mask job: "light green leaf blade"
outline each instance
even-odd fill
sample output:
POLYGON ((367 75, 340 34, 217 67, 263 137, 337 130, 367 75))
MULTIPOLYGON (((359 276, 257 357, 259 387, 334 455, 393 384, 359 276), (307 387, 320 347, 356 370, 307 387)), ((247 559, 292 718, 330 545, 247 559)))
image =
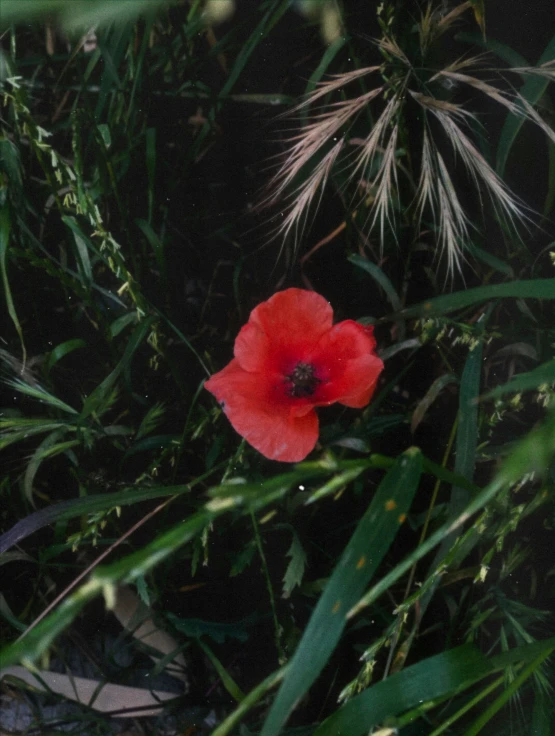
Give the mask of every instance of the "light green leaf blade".
POLYGON ((404 309, 385 318, 389 321, 395 320, 400 317, 406 318, 432 317, 455 311, 478 303, 500 298, 518 298, 555 299, 555 278, 517 281, 478 287, 440 296, 419 304, 404 309))
POLYGON ((7 203, 0 210, 0 272, 6 305, 8 312, 18 334, 21 346, 23 358, 23 365, 26 361, 26 350, 22 330, 14 304, 8 277, 6 260, 10 237, 11 227, 10 216, 7 203))
POLYGON ((374 726, 382 723, 385 719, 402 713, 424 702, 443 697, 450 693, 454 693, 464 686, 484 677, 493 671, 493 667, 483 655, 472 646, 466 645, 424 660, 382 681, 355 697, 322 723, 313 736, 335 736, 339 734, 348 734, 348 736, 366 736, 374 726))
POLYGON ((344 551, 312 616, 290 664, 289 670, 264 725, 261 736, 277 736, 300 698, 306 693, 325 665, 336 646, 346 625, 346 614, 360 596, 389 548, 410 506, 417 487, 422 469, 422 457, 418 448, 411 448, 399 457, 380 484, 370 505, 344 551))
MULTIPOLYGON (((553 638, 511 650, 489 660, 471 645, 466 645, 442 653, 419 662, 380 682, 355 697, 322 723, 313 736, 336 736, 341 733, 350 736, 366 736, 372 728, 388 718, 392 718, 424 704, 458 693, 487 676, 506 667, 519 662, 531 662, 530 667, 535 666, 538 659, 545 659, 553 650, 555 642, 553 638)), ((465 736, 471 732, 465 730, 465 736)))
POLYGON ((66 341, 56 346, 49 354, 45 364, 45 370, 48 374, 53 366, 64 357, 75 350, 86 347, 87 343, 81 338, 74 338, 66 341))
POLYGON ((424 396, 419 402, 413 413, 411 421, 411 431, 413 434, 424 417, 427 411, 446 386, 457 381, 455 374, 445 374, 438 377, 432 384, 424 396))
MULTIPOLYGON (((505 123, 501 131, 497 152, 496 169, 500 177, 503 177, 508 157, 511 149, 521 128, 525 121, 524 117, 509 113, 505 123)), ((537 103, 546 90, 549 80, 539 76, 530 76, 519 92, 519 93, 529 104, 533 105, 537 103)), ((539 66, 555 58, 555 36, 553 36, 541 56, 537 64, 539 66)))
POLYGON ((490 399, 497 398, 508 393, 514 393, 536 389, 543 384, 551 384, 555 382, 555 360, 550 360, 530 371, 519 374, 515 376, 508 382, 483 395, 481 399, 490 399))

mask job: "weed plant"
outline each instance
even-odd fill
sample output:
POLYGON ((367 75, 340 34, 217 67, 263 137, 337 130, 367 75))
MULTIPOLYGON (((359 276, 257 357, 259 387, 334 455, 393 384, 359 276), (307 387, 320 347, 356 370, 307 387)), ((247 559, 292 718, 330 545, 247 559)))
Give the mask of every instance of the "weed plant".
POLYGON ((22 699, 33 712, 26 734, 186 733, 440 736, 552 734, 555 636, 555 254, 553 216, 555 204, 555 13, 548 5, 513 2, 509 13, 488 2, 265 0, 260 2, 131 0, 1 0, 0 272, 2 282, 0 540, 0 666, 5 700, 22 699), (317 291, 332 303, 336 317, 373 325, 385 368, 373 399, 365 409, 320 408, 320 441, 306 460, 295 465, 268 460, 241 440, 202 384, 231 360, 234 339, 256 305, 291 285, 317 291), (97 698, 110 684, 151 689, 162 675, 173 681, 175 695, 154 714, 115 719, 131 706, 123 699, 103 712, 97 698), (63 701, 43 680, 48 670, 93 679, 97 693, 68 714, 50 716, 43 703, 63 701), (131 616, 122 612, 125 595, 140 604, 131 616), (20 664, 39 678, 24 684, 20 664))

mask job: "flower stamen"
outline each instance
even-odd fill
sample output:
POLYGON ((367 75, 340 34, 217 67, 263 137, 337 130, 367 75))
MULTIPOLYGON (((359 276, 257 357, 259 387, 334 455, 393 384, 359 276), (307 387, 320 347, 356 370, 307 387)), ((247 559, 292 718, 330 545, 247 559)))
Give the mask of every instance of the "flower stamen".
POLYGON ((322 382, 315 376, 314 367, 309 363, 299 362, 292 371, 286 378, 288 384, 287 391, 290 396, 297 398, 312 396, 315 392, 317 385, 322 382))

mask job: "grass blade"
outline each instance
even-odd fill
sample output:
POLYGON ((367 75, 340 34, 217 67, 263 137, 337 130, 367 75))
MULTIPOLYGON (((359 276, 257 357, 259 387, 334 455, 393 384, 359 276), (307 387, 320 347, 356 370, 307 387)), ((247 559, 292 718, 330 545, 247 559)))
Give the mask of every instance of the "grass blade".
POLYGON ((483 400, 497 398, 508 393, 514 393, 537 389, 541 384, 551 384, 555 382, 555 360, 549 360, 530 371, 516 375, 511 380, 487 393, 481 397, 483 400))
POLYGON ((278 736, 295 705, 316 679, 328 660, 340 638, 347 621, 345 614, 359 598, 390 546, 410 506, 419 481, 422 468, 422 457, 418 448, 411 448, 400 456, 382 481, 366 513, 358 525, 334 571, 327 586, 314 611, 305 632, 291 661, 290 667, 262 730, 261 736, 278 736))
MULTIPOLYGON (((524 116, 519 116, 509 113, 500 135, 497 151, 496 168, 498 175, 503 176, 510 151, 525 120, 524 116)), ((530 105, 536 104, 544 93, 549 82, 548 78, 543 78, 539 76, 531 76, 526 81, 519 93, 530 105)), ((537 67, 555 58, 555 36, 553 36, 544 51, 538 62, 537 67)))
POLYGON ((7 203, 0 209, 0 271, 6 304, 8 312, 18 334, 21 346, 24 366, 26 362, 26 350, 22 330, 15 308, 8 278, 7 271, 6 260, 11 228, 10 217, 7 203))
POLYGON ((382 319, 392 321, 402 318, 415 318, 437 316, 468 307, 474 304, 498 298, 518 298, 555 299, 555 278, 516 281, 486 286, 482 286, 437 297, 425 302, 404 309, 399 312, 389 315, 382 319))
MULTIPOLYGON (((532 661, 527 670, 538 666, 538 661, 546 658, 554 650, 555 642, 552 638, 532 645, 517 648, 505 653, 502 659, 494 657, 489 660, 471 645, 465 645, 424 660, 378 683, 351 700, 316 729, 314 736, 336 736, 341 733, 350 736, 366 736, 372 728, 388 718, 394 717, 425 703, 456 694, 487 676, 514 663, 532 661)), ((465 735, 469 736, 470 731, 465 731, 465 735)))

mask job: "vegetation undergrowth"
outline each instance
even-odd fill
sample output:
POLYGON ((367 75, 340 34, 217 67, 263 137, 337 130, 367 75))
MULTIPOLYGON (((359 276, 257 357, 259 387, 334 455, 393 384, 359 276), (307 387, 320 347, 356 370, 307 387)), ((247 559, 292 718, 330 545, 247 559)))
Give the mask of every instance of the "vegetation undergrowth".
MULTIPOLYGON (((13 718, 13 702, 24 706, 27 720, 12 721, 14 734, 309 734, 314 736, 528 734, 547 736, 554 732, 555 546, 555 41, 552 10, 517 2, 510 23, 530 25, 514 36, 504 12, 484 0, 455 3, 396 0, 375 4, 350 0, 177 1, 155 0, 1 0, 0 266, 2 301, 0 435, 0 616, 2 716, 13 718), (301 463, 268 460, 239 436, 203 383, 231 361, 235 339, 254 308, 290 286, 316 291, 332 304, 336 321, 371 325, 384 368, 370 403, 318 407, 319 443, 301 463)), ((304 399, 315 390, 312 367, 298 363, 292 397, 304 399)))

